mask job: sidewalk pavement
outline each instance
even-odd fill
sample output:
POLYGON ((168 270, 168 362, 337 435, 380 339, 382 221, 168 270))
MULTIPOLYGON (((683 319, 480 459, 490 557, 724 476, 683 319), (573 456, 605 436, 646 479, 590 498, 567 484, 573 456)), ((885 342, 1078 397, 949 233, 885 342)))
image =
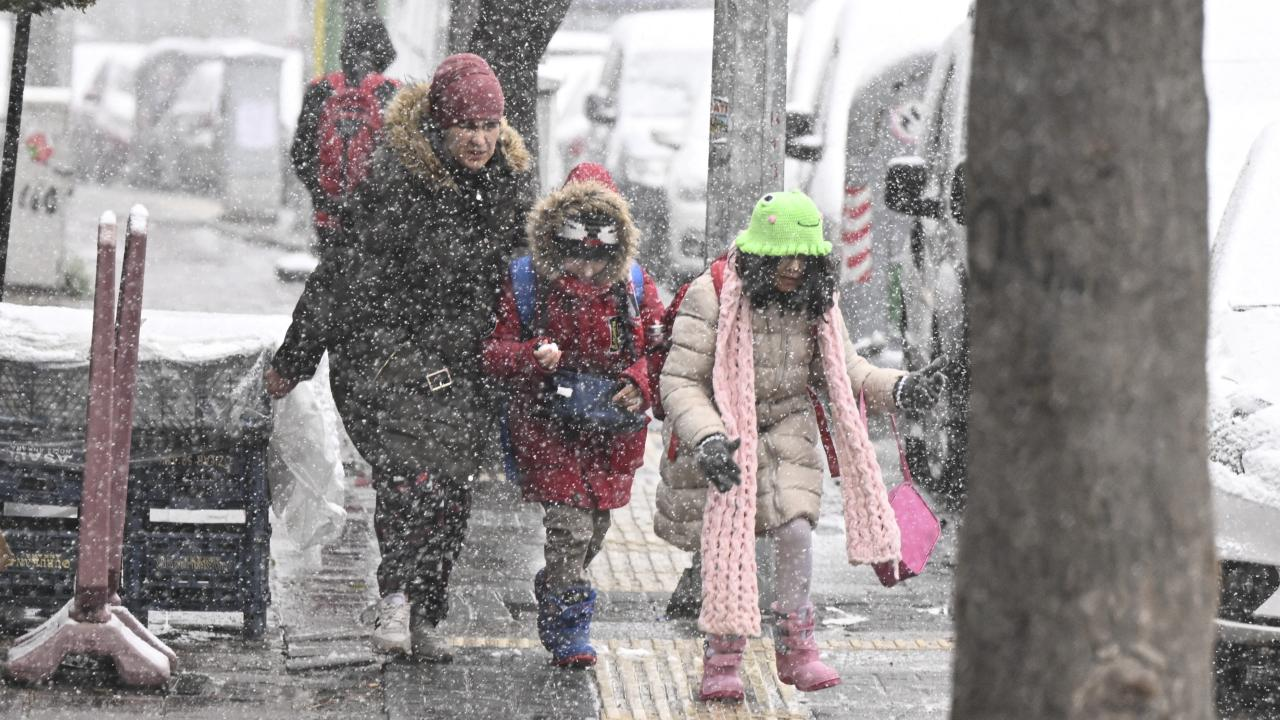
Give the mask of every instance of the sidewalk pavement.
MULTIPOLYGON (((0 686, 0 717, 60 720, 131 718, 488 718, 911 718, 946 718, 950 695, 951 621, 948 610, 953 572, 955 523, 946 524, 942 543, 925 575, 891 589, 881 588, 870 570, 845 563, 838 487, 829 482, 815 539, 814 599, 819 611, 818 638, 826 660, 843 674, 842 685, 809 695, 777 682, 769 638, 752 639, 744 666, 748 699, 740 705, 702 704, 695 699, 701 671, 701 641, 694 621, 664 619, 665 602, 689 559, 651 534, 659 441, 653 432, 645 467, 639 472, 631 506, 614 513, 614 526, 591 574, 601 596, 592 635, 601 658, 592 670, 564 671, 551 668, 536 638, 531 578, 541 564, 541 509, 521 502, 517 491, 500 476, 478 478, 468 540, 453 582, 451 615, 442 628, 456 648, 455 662, 442 666, 375 657, 368 648, 369 627, 359 623, 360 611, 375 599, 376 546, 371 527, 373 495, 368 487, 352 488, 348 496, 349 521, 341 539, 317 553, 296 553, 282 539, 273 541, 271 624, 263 641, 249 642, 238 637, 238 617, 153 613, 149 623, 180 656, 179 672, 164 692, 147 693, 112 686, 110 672, 85 661, 63 671, 46 687, 0 686)), ((876 443, 889 482, 896 482, 897 457, 891 440, 876 443)), ((768 565, 762 564, 764 594, 768 595, 768 565)))

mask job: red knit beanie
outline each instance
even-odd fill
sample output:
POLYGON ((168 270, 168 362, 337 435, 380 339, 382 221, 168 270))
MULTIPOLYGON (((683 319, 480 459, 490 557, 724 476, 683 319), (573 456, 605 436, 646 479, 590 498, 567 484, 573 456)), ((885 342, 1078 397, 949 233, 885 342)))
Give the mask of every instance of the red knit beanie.
POLYGON ((478 55, 467 53, 450 55, 442 61, 434 73, 428 94, 431 118, 443 129, 468 120, 500 120, 504 113, 504 96, 499 81, 486 61, 478 55))
POLYGON ((600 164, 592 162, 582 162, 575 166, 566 177, 565 185, 573 182, 594 181, 602 184, 615 193, 619 192, 608 170, 600 164))

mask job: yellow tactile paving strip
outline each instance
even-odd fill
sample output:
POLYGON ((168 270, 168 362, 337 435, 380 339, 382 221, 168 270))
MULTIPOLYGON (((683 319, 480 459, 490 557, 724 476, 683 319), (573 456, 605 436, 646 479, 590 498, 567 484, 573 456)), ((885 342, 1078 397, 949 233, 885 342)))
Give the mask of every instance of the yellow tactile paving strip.
MULTIPOLYGON (((677 718, 783 720, 808 718, 810 714, 797 703, 797 691, 777 681, 772 641, 766 638, 750 640, 745 654, 741 672, 747 695, 743 703, 705 703, 697 701, 696 694, 702 671, 702 641, 691 639, 615 639, 594 641, 600 656, 594 670, 603 703, 600 717, 609 720, 636 719, 673 720, 677 718)), ((840 639, 820 641, 820 645, 826 652, 887 651, 950 651, 952 642, 944 638, 920 638, 916 639, 840 639)), ((538 648, 538 642, 528 638, 452 637, 448 640, 457 647, 506 648, 538 648)))
MULTIPOLYGON (((887 639, 873 638, 851 639, 818 639, 818 645, 823 651, 836 652, 881 651, 950 651, 954 648, 952 640, 945 638, 887 639)), ((541 648, 539 641, 530 638, 484 637, 476 636, 448 636, 447 641, 457 647, 508 648, 541 648)), ((700 660, 701 640, 696 639, 674 640, 659 640, 609 640, 607 646, 612 650, 622 649, 625 653, 632 649, 644 650, 650 646, 644 643, 666 644, 685 642, 695 643, 700 660)), ((760 639, 751 642, 760 642, 772 653, 772 640, 760 639)))

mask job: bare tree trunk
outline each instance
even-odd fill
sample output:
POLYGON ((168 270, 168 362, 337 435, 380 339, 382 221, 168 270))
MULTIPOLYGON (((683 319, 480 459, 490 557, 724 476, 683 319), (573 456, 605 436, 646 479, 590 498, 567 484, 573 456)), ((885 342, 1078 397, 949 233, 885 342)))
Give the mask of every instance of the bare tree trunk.
POLYGON ((450 54, 467 51, 472 30, 475 22, 480 0, 450 0, 450 22, 448 48, 450 54))
POLYGON ((953 718, 1014 719, 1209 718, 1215 579, 1204 417, 1206 400, 1207 248, 1205 155, 1207 114, 1201 65, 1203 0, 1166 0, 1161 2, 978 0, 970 94, 970 228, 972 385, 969 505, 961 532, 956 606, 957 638, 953 718))
POLYGON ((550 40, 567 13, 571 0, 480 0, 468 45, 469 51, 484 57, 491 65, 504 90, 507 117, 512 126, 523 136, 533 156, 538 157, 536 104, 537 100, 537 67, 550 40))

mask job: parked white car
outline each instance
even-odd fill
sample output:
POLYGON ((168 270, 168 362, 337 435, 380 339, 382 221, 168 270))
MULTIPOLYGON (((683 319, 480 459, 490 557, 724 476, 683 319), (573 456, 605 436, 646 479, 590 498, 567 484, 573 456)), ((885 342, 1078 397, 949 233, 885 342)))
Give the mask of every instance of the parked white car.
POLYGON ((69 139, 74 149, 76 176, 106 183, 123 169, 134 133, 136 103, 135 72, 145 52, 145 46, 133 43, 86 43, 77 43, 73 49, 71 95, 69 110, 69 139))
POLYGON ((557 85, 551 108, 551 138, 559 164, 552 176, 562 180, 572 167, 587 159, 591 125, 585 114, 586 96, 598 86, 610 38, 604 33, 570 30, 561 30, 553 35, 540 63, 538 76, 552 79, 557 85))
POLYGON ((586 97, 586 115, 595 125, 587 159, 604 163, 624 196, 629 200, 641 234, 641 259, 651 270, 662 273, 666 270, 667 210, 664 183, 673 151, 670 142, 659 142, 654 136, 671 138, 683 128, 702 88, 710 83, 713 36, 713 15, 711 10, 672 10, 630 14, 617 20, 610 30, 611 43, 598 89, 586 97))
POLYGON ((1213 481, 1217 552, 1220 560, 1221 591, 1217 623, 1219 640, 1218 665, 1220 682, 1247 700, 1256 690, 1272 693, 1280 674, 1275 669, 1275 648, 1280 647, 1280 498, 1280 375, 1276 371, 1276 359, 1280 357, 1280 287, 1274 279, 1280 264, 1280 245, 1275 238, 1275 208, 1280 205, 1280 124, 1272 124, 1257 139, 1229 201, 1212 248, 1211 325, 1208 358, 1210 390, 1209 421, 1210 474, 1213 481))

